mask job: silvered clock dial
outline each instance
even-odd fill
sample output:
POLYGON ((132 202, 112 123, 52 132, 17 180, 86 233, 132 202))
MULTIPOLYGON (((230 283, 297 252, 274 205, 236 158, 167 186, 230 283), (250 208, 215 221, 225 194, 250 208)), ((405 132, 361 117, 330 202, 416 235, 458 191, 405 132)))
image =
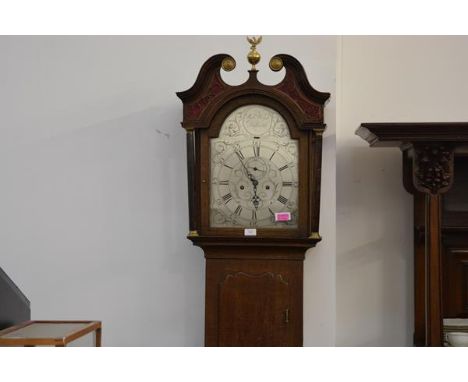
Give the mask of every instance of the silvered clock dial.
POLYGON ((240 107, 232 112, 223 123, 218 137, 210 140, 211 177, 210 182, 210 227, 293 228, 297 228, 298 214, 298 141, 291 138, 288 126, 281 114, 271 108, 260 105, 250 105, 240 107), (278 221, 278 213, 285 213, 286 219, 278 221))

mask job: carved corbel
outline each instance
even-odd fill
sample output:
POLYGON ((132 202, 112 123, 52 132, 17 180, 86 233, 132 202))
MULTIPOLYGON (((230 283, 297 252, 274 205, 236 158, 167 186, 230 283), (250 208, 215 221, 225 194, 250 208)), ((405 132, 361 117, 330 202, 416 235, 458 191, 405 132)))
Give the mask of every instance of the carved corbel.
POLYGON ((453 176, 454 150, 450 145, 442 144, 414 144, 413 167, 413 182, 416 189, 421 192, 435 195, 444 193, 449 190, 453 182, 453 176))

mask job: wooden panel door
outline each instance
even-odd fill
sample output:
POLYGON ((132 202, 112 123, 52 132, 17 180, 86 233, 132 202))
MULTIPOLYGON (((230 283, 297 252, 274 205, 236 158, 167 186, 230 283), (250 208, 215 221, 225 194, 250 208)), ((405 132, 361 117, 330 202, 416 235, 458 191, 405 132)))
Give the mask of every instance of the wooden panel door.
POLYGON ((241 272, 227 274, 219 287, 219 346, 288 346, 289 304, 289 284, 281 274, 275 274, 271 272, 256 274, 241 272))
POLYGON ((302 346, 302 282, 303 260, 287 260, 207 259, 206 302, 206 329, 205 342, 207 346, 302 346))

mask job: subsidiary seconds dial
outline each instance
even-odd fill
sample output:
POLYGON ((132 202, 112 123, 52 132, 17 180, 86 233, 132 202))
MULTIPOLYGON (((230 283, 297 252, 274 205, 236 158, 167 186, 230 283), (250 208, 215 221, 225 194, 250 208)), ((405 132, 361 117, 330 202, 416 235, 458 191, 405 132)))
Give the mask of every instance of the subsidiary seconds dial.
POLYGON ((275 228, 296 228, 298 215, 297 203, 298 193, 298 148, 297 141, 291 138, 287 125, 283 117, 273 109, 258 105, 250 105, 239 108, 229 115, 222 126, 219 137, 211 140, 211 151, 210 226, 215 227, 252 227, 275 228), (279 212, 289 212, 291 217, 289 221, 276 222, 274 214, 279 212))

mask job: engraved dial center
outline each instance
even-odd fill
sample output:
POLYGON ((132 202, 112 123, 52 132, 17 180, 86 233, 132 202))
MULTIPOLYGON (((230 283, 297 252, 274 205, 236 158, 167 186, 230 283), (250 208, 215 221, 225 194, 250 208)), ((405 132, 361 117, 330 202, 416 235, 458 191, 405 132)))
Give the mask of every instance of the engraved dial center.
POLYGON ((258 181, 263 178, 267 175, 268 169, 268 165, 264 159, 260 158, 252 157, 253 158, 249 158, 246 162, 246 168, 249 172, 250 174, 254 176, 257 181, 258 181))

